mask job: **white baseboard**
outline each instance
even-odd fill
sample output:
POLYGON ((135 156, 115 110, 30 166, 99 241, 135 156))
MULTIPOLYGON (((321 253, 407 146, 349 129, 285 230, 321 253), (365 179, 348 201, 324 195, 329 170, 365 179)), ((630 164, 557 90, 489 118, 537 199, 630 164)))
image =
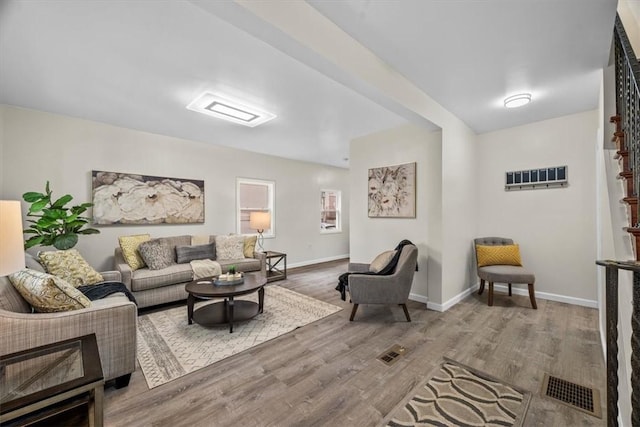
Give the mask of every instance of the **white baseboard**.
POLYGON ((457 295, 442 304, 431 302, 427 302, 427 308, 433 310, 441 312, 447 311, 449 309, 472 293, 474 291, 474 287, 469 287, 457 295))
MULTIPOLYGON (((287 264, 287 268, 293 268, 306 266, 316 264, 349 258, 351 256, 348 254, 341 254, 343 255, 338 255, 330 257, 318 259, 304 261, 295 263, 287 264)), ((337 276, 336 279, 337 281, 337 276)))
MULTIPOLYGON (((475 291, 479 289, 479 283, 468 288, 444 303, 440 304, 428 301, 426 297, 414 294, 410 294, 410 299, 416 301, 426 303, 428 309, 442 312, 446 311, 475 291)), ((597 301, 543 292, 535 291, 536 298, 549 300, 592 308, 598 308, 597 301)), ((512 286, 512 294, 528 296, 528 289, 520 288, 512 286)), ((494 285, 494 289, 506 293, 508 292, 508 285, 494 285)), ((604 338, 601 332, 601 339, 604 347, 604 338)))
MULTIPOLYGON (((598 304, 596 300, 590 300, 545 292, 541 292, 536 290, 535 293, 536 298, 544 299, 559 302, 575 305, 583 306, 591 308, 598 308, 598 304)), ((520 288, 512 285, 512 294, 528 296, 528 288, 520 288)), ((508 292, 508 285, 494 285, 494 289, 504 292, 508 292)))
POLYGON ((426 304, 427 304, 428 307, 428 298, 425 296, 413 293, 410 293, 409 297, 409 301, 410 300, 426 304))

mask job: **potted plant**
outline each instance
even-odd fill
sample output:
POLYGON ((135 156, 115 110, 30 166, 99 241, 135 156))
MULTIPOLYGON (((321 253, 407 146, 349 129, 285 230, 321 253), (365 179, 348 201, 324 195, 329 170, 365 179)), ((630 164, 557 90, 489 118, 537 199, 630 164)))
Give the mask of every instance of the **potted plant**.
POLYGON ((34 235, 25 241, 25 250, 37 245, 46 246, 53 246, 60 250, 70 249, 76 245, 80 234, 99 234, 99 230, 92 228, 87 228, 90 221, 88 217, 81 216, 93 203, 85 203, 69 207, 67 205, 73 198, 69 193, 57 199, 53 199, 48 180, 43 194, 38 192, 28 192, 23 194, 23 200, 31 204, 26 217, 35 218, 27 221, 32 224, 23 233, 34 235))

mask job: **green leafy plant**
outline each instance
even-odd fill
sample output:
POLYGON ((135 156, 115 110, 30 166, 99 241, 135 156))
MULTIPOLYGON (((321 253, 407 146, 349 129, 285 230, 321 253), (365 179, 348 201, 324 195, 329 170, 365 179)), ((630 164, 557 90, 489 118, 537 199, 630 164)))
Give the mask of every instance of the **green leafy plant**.
POLYGON ((72 248, 78 243, 78 234, 100 234, 99 230, 92 228, 85 228, 89 223, 89 218, 80 215, 94 204, 86 203, 69 207, 65 206, 74 198, 68 194, 54 200, 50 189, 49 182, 47 181, 44 194, 37 192, 28 192, 23 194, 23 199, 31 205, 26 217, 35 218, 27 221, 31 224, 28 229, 24 230, 24 234, 32 234, 34 235, 25 241, 25 250, 37 245, 46 246, 53 246, 58 249, 63 250, 72 248))
POLYGON ((236 272, 236 267, 235 265, 231 265, 228 269, 228 273, 233 274, 237 273, 236 272))

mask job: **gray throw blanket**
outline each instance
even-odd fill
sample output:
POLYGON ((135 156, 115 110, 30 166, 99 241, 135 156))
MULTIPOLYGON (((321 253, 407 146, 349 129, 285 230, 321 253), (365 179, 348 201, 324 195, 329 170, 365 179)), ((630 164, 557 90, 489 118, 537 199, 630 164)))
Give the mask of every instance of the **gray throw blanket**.
POLYGON ((92 301, 104 298, 112 294, 120 292, 124 293, 130 301, 134 302, 137 306, 137 302, 134 296, 124 284, 120 282, 110 281, 106 281, 90 285, 83 285, 76 288, 85 295, 88 299, 92 301))

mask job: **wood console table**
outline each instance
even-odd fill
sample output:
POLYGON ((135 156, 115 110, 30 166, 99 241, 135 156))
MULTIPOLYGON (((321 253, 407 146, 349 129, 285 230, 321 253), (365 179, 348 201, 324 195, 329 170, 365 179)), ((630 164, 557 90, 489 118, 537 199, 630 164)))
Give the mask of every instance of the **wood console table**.
POLYGON ((287 255, 288 254, 274 251, 265 251, 266 260, 266 264, 267 282, 269 282, 286 279, 287 275, 287 255), (280 262, 284 262, 282 266, 278 266, 280 262))

